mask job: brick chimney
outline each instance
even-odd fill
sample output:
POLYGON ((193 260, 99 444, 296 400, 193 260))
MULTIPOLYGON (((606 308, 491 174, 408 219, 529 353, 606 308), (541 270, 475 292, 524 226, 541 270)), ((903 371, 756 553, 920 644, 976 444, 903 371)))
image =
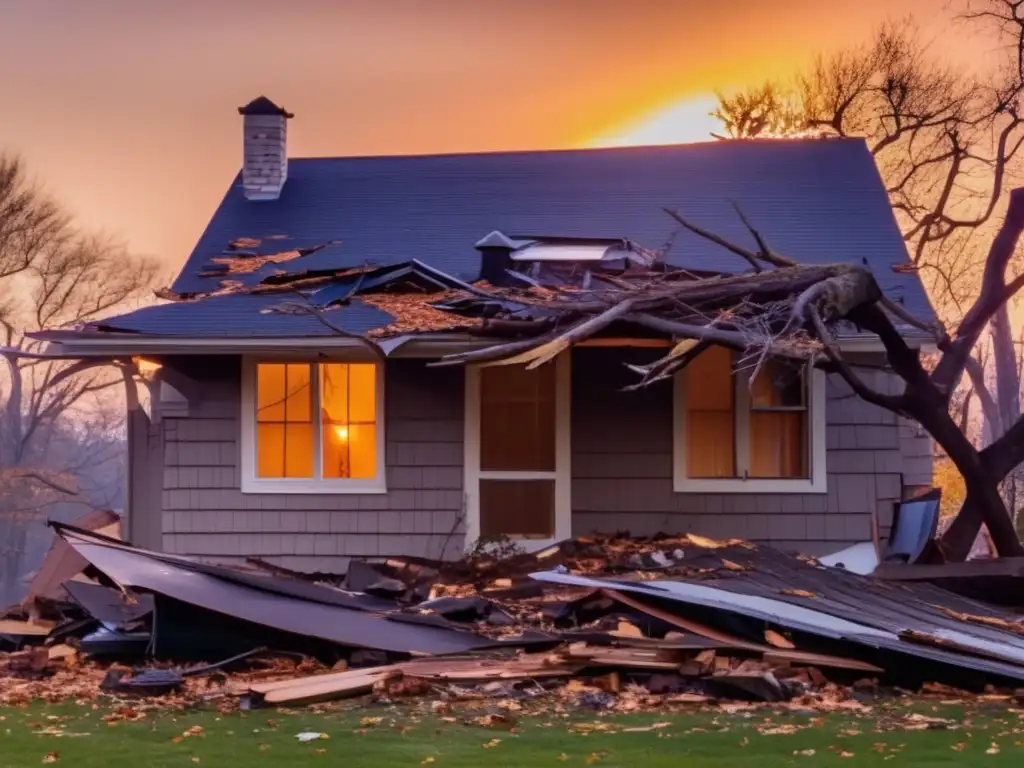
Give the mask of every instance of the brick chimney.
POLYGON ((243 117, 243 164, 242 177, 244 194, 248 200, 265 201, 278 199, 287 178, 287 149, 286 130, 287 120, 294 116, 264 96, 260 96, 237 110, 243 117))

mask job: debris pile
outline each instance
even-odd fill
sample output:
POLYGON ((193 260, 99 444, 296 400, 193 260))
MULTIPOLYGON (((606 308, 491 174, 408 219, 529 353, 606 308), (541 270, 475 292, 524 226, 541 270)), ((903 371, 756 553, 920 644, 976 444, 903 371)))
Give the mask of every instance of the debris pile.
POLYGON ((353 563, 347 575, 300 574, 254 559, 247 568, 231 568, 137 548, 95 532, 54 523, 59 539, 87 564, 82 575, 63 583, 68 600, 32 601, 20 626, 35 629, 5 636, 15 651, 0 656, 0 703, 98 695, 161 697, 176 704, 213 697, 247 706, 295 706, 368 695, 377 700, 430 700, 439 708, 464 700, 508 700, 520 707, 541 698, 594 709, 625 710, 706 704, 715 701, 782 702, 800 708, 855 708, 885 689, 1003 691, 1007 697, 1024 684, 1024 622, 1014 613, 924 584, 885 582, 739 540, 717 541, 694 535, 640 539, 623 536, 571 539, 536 553, 479 553, 454 563, 405 558, 353 563), (50 621, 38 617, 40 605, 48 606, 50 621))

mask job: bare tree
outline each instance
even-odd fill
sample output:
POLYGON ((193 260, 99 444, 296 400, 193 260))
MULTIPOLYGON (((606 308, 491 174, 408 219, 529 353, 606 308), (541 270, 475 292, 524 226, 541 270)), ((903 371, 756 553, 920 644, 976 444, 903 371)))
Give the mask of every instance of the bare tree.
POLYGON ((0 391, 0 532, 0 584, 13 585, 21 569, 27 522, 43 513, 49 505, 80 496, 81 478, 99 457, 90 447, 91 441, 101 433, 109 434, 109 420, 98 431, 87 410, 97 405, 95 398, 121 382, 121 377, 96 368, 80 373, 73 363, 38 357, 40 344, 27 337, 25 333, 86 322, 144 295, 155 276, 155 263, 133 256, 111 239, 85 233, 76 228, 61 207, 29 180, 20 161, 16 158, 0 157, 0 341, 6 366, 0 391), (78 428, 80 453, 55 460, 54 439, 63 430, 64 436, 78 428))
MULTIPOLYGON (((717 113, 731 138, 804 134, 865 138, 877 163, 908 246, 913 269, 920 271, 942 316, 962 319, 972 296, 977 295, 985 255, 978 236, 987 236, 1024 142, 1024 119, 1019 101, 1024 90, 1020 58, 1024 47, 1024 5, 1018 0, 975 0, 968 1, 957 18, 969 27, 964 31, 995 32, 1006 44, 988 71, 976 76, 954 70, 920 38, 912 23, 891 23, 881 28, 872 43, 818 59, 808 71, 799 74, 791 85, 767 84, 721 100, 717 113)), ((998 307, 989 325, 990 337, 975 350, 989 349, 989 365, 968 360, 967 372, 990 440, 998 438, 1021 416, 1021 357, 1011 325, 1009 304, 998 307)), ((1024 479, 1013 472, 1002 488, 1015 517, 1024 494, 1024 479)))

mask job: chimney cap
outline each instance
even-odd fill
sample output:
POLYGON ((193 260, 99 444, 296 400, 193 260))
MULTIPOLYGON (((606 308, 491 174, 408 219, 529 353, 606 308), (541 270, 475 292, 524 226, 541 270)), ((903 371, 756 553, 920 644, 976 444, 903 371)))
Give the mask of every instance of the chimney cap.
POLYGON ((266 97, 261 95, 244 106, 237 109, 240 115, 279 115, 289 119, 295 116, 266 97))

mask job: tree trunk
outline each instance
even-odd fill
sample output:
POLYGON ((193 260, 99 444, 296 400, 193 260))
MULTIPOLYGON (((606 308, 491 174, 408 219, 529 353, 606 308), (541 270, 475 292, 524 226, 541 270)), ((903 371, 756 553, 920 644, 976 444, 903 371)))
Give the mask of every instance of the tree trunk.
POLYGON ((953 421, 945 402, 933 389, 913 390, 908 387, 908 400, 912 416, 922 424, 945 451, 964 479, 967 496, 961 511, 940 542, 940 548, 948 561, 959 562, 967 558, 982 523, 986 524, 999 555, 1024 557, 1024 549, 999 489, 1000 482, 983 464, 979 452, 953 421))
POLYGON ((3 601, 0 606, 4 607, 20 598, 19 581, 23 564, 26 539, 26 532, 24 527, 19 525, 16 520, 10 520, 7 529, 7 535, 0 543, 2 547, 2 557, 0 557, 0 594, 3 601))

